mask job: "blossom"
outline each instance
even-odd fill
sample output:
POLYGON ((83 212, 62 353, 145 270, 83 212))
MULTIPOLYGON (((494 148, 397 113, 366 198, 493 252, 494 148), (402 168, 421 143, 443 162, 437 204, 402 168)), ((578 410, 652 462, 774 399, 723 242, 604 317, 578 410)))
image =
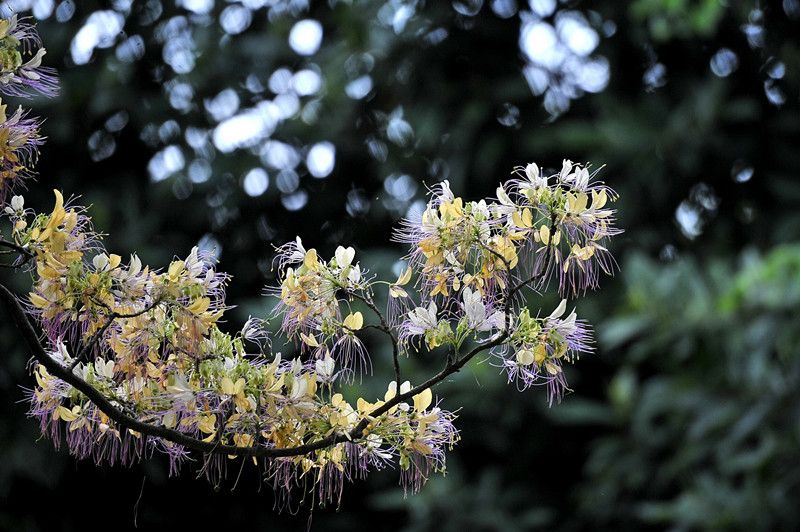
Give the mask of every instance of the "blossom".
POLYGON ((28 113, 20 107, 9 117, 6 112, 7 106, 0 98, 0 201, 4 200, 7 193, 21 186, 25 180, 33 176, 32 165, 36 159, 39 147, 44 142, 39 134, 40 120, 27 117, 28 113))
MULTIPOLYGON (((597 287, 601 273, 612 275, 617 265, 605 244, 606 240, 623 232, 614 226, 614 211, 608 204, 616 200, 616 193, 601 182, 594 180, 598 171, 590 172, 588 165, 584 166, 565 159, 559 173, 546 177, 541 174, 538 166, 532 164, 514 169, 519 179, 512 180, 509 200, 524 212, 531 209, 530 223, 522 224, 528 245, 534 252, 527 266, 537 288, 544 288, 551 278, 557 278, 560 295, 577 295, 597 287)), ((518 222, 524 217, 517 215, 518 222)))
POLYGON ((0 19, 0 92, 10 95, 19 96, 26 96, 32 93, 38 93, 50 97, 55 96, 58 92, 58 84, 54 69, 42 66, 42 59, 46 53, 46 49, 40 46, 40 40, 33 25, 27 22, 26 18, 20 19, 16 14, 8 19, 0 19), (25 60, 22 54, 36 47, 36 52, 25 60))
POLYGON ((338 246, 335 252, 335 256, 336 266, 339 268, 346 268, 350 266, 353 260, 355 254, 355 250, 351 247, 344 248, 343 246, 338 246))
POLYGON ((562 368, 564 362, 573 362, 578 359, 581 353, 589 353, 593 351, 590 329, 584 321, 578 319, 574 309, 564 318, 567 302, 564 298, 551 314, 544 318, 531 318, 528 309, 524 309, 517 318, 510 342, 507 347, 497 350, 496 354, 500 357, 500 365, 508 374, 509 382, 515 381, 520 389, 525 389, 531 386, 545 384, 548 388, 548 395, 550 403, 560 398, 568 387, 562 368))
POLYGON ((436 303, 432 302, 426 307, 418 307, 410 311, 408 315, 409 324, 408 327, 409 333, 413 335, 418 335, 425 334, 426 331, 436 328, 438 323, 436 303))
POLYGON ((480 332, 484 332, 489 331, 495 328, 502 328, 504 321, 504 313, 499 310, 489 314, 481 296, 480 292, 471 290, 469 287, 465 287, 462 291, 463 304, 462 304, 468 328, 480 332))
POLYGON ((491 297, 497 295, 507 284, 518 261, 516 241, 519 237, 502 221, 510 206, 502 204, 506 196, 500 191, 501 203, 488 204, 485 200, 469 202, 454 196, 446 180, 431 189, 431 196, 426 209, 419 219, 404 219, 401 228, 393 234, 395 240, 411 245, 411 250, 406 257, 412 269, 419 270, 421 288, 423 300, 436 298, 444 304, 464 286, 471 286, 491 297))

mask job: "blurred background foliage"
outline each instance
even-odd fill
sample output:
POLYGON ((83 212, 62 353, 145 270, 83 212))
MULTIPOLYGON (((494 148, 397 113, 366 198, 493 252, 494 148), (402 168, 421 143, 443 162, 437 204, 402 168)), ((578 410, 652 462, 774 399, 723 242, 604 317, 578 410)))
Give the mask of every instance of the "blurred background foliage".
MULTIPOLYGON (((614 245, 622 273, 577 306, 598 328, 598 355, 585 358, 569 373, 573 391, 559 406, 547 409, 544 391, 516 392, 487 364, 476 364, 440 388, 448 408, 460 410, 463 441, 449 457, 447 477, 433 479, 419 495, 404 498, 391 470, 347 487, 340 508, 316 509, 310 519, 315 530, 458 530, 705 529, 796 530, 800 525, 800 190, 800 1, 647 0, 594 2, 543 0, 328 0, 159 0, 125 1, 25 0, 0 2, 2 13, 29 13, 38 20, 50 63, 64 79, 59 99, 32 102, 50 139, 41 156, 39 180, 27 194, 27 204, 46 209, 53 186, 83 197, 113 252, 135 252, 155 266, 198 245, 217 252, 223 270, 234 274, 232 328, 250 314, 265 315, 271 304, 259 296, 269 280, 273 246, 298 235, 328 254, 339 242, 355 244, 362 262, 388 277, 404 251, 387 240, 398 218, 423 207, 425 186, 449 178, 456 192, 473 198, 491 194, 513 166, 530 161, 555 169, 563 157, 605 165, 604 179, 621 193, 620 224, 627 232, 614 245)), ((0 341, 0 530, 73 530, 97 527, 156 529, 299 529, 309 521, 308 509, 276 515, 271 495, 250 470, 216 491, 189 471, 172 480, 158 457, 128 471, 77 462, 40 439, 20 400, 30 381, 18 336, 4 320, 0 341)), ((407 364, 418 380, 432 361, 410 359, 407 364)), ((376 350, 377 373, 388 377, 387 353, 376 350)), ((24 292, 25 279, 3 276, 24 292)))

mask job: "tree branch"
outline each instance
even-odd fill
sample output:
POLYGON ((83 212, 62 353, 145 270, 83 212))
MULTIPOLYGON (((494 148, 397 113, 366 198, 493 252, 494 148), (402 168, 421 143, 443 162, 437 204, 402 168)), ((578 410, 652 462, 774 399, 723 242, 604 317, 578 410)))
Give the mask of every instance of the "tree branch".
POLYGON ((346 440, 347 436, 337 433, 312 443, 289 448, 255 447, 240 447, 204 441, 174 430, 140 421, 120 410, 96 389, 84 380, 70 371, 50 356, 43 347, 29 318, 15 296, 4 285, 0 284, 0 297, 36 360, 46 368, 51 374, 69 384, 82 393, 106 415, 121 427, 133 430, 147 436, 161 438, 183 446, 189 449, 210 454, 232 455, 269 458, 302 455, 331 446, 338 442, 346 440))
POLYGON ((19 264, 13 265, 2 265, 8 267, 19 267, 34 259, 34 254, 29 250, 12 242, 0 238, 0 247, 4 247, 9 249, 23 256, 23 260, 19 264))
MULTIPOLYGON (((319 440, 298 446, 285 448, 265 447, 241 447, 215 442, 206 442, 175 430, 143 422, 122 411, 90 384, 51 357, 44 348, 28 316, 13 293, 0 283, 0 297, 36 360, 52 374, 82 393, 101 411, 122 428, 136 431, 146 436, 161 438, 192 450, 205 453, 262 458, 288 457, 302 455, 330 447, 340 442, 358 440, 365 436, 364 432, 371 420, 385 414, 400 403, 438 384, 451 375, 457 372, 478 354, 501 344, 509 337, 510 331, 508 312, 512 296, 524 286, 535 280, 536 276, 515 286, 509 291, 504 306, 507 317, 505 329, 492 339, 476 346, 464 356, 452 360, 439 372, 407 392, 398 394, 363 418, 347 433, 334 433, 319 440)), ((397 345, 392 332, 382 315, 372 301, 359 294, 351 294, 364 302, 382 319, 381 329, 391 335, 396 354, 397 345)), ((540 274, 544 275, 553 256, 549 251, 544 268, 540 274)))

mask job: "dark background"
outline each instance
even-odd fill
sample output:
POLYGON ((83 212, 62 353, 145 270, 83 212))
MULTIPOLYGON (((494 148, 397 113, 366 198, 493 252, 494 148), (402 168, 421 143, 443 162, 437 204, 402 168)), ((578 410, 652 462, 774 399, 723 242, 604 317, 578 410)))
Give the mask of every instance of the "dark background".
MULTIPOLYGON (((47 211, 54 186, 88 204, 111 252, 135 252, 156 267, 198 245, 218 250, 222 269, 235 276, 229 292, 232 328, 271 307, 259 294, 269 280, 273 246, 299 235, 327 254, 339 243, 355 245, 363 264, 387 276, 404 250, 388 242, 392 225, 424 198, 425 185, 449 178, 456 193, 473 199, 491 194, 514 166, 534 160, 547 168, 560 167, 561 158, 604 164, 603 178, 621 194, 619 223, 627 231, 612 244, 622 272, 577 306, 597 328, 598 351, 568 371, 574 393, 549 409, 543 389, 519 393, 487 364, 475 364, 438 389, 447 408, 459 410, 463 440, 449 456, 447 477, 434 477, 419 495, 404 498, 393 470, 346 487, 340 508, 315 509, 311 521, 315 530, 460 530, 704 529, 795 530, 800 526, 800 91, 800 1, 742 2, 713 0, 555 1, 546 0, 358 1, 210 0, 112 2, 38 0, 0 3, 4 12, 32 9, 49 52, 44 61, 62 73, 60 98, 32 103, 49 139, 25 204, 47 211), (289 44, 290 31, 302 18, 319 22, 322 44, 316 52, 308 33, 295 32, 312 53, 304 56, 289 44), (321 179, 310 174, 306 160, 312 145, 324 142, 317 154, 335 147, 334 169, 321 179)), ((3 317, 0 354, 0 530, 153 529, 292 530, 306 527, 310 510, 275 513, 271 490, 246 468, 234 489, 238 466, 219 489, 195 478, 195 467, 170 480, 160 456, 127 470, 78 462, 39 437, 19 387, 32 386, 21 339, 3 317)), ((387 352, 375 345, 378 374, 364 395, 377 395, 388 379, 387 352)), ((423 376, 430 361, 408 360, 411 375, 423 376)), ((25 292, 24 274, 2 279, 25 292)))

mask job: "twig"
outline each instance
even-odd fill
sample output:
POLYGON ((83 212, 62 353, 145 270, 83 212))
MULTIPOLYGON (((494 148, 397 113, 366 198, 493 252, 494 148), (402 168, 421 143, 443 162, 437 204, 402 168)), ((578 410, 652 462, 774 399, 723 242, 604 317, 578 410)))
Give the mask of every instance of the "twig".
POLYGON ((399 344, 394 333, 380 310, 371 299, 355 292, 347 292, 353 297, 365 303, 380 320, 380 326, 371 325, 366 327, 374 328, 383 332, 389 337, 392 345, 393 355, 393 365, 396 383, 400 383, 399 344))
MULTIPOLYGON (((137 317, 153 309, 161 303, 161 300, 157 300, 152 303, 140 311, 129 314, 122 314, 115 312, 108 316, 108 318, 104 325, 91 338, 78 353, 69 368, 71 372, 90 350, 103 336, 115 319, 121 319, 137 317)), ((108 309, 108 305, 102 304, 108 309)))
POLYGON ((31 260, 35 259, 35 255, 29 250, 13 242, 7 241, 3 239, 0 239, 0 247, 8 248, 13 251, 23 256, 24 260, 18 264, 14 265, 3 265, 4 267, 8 267, 15 268, 20 267, 24 265, 31 260))

